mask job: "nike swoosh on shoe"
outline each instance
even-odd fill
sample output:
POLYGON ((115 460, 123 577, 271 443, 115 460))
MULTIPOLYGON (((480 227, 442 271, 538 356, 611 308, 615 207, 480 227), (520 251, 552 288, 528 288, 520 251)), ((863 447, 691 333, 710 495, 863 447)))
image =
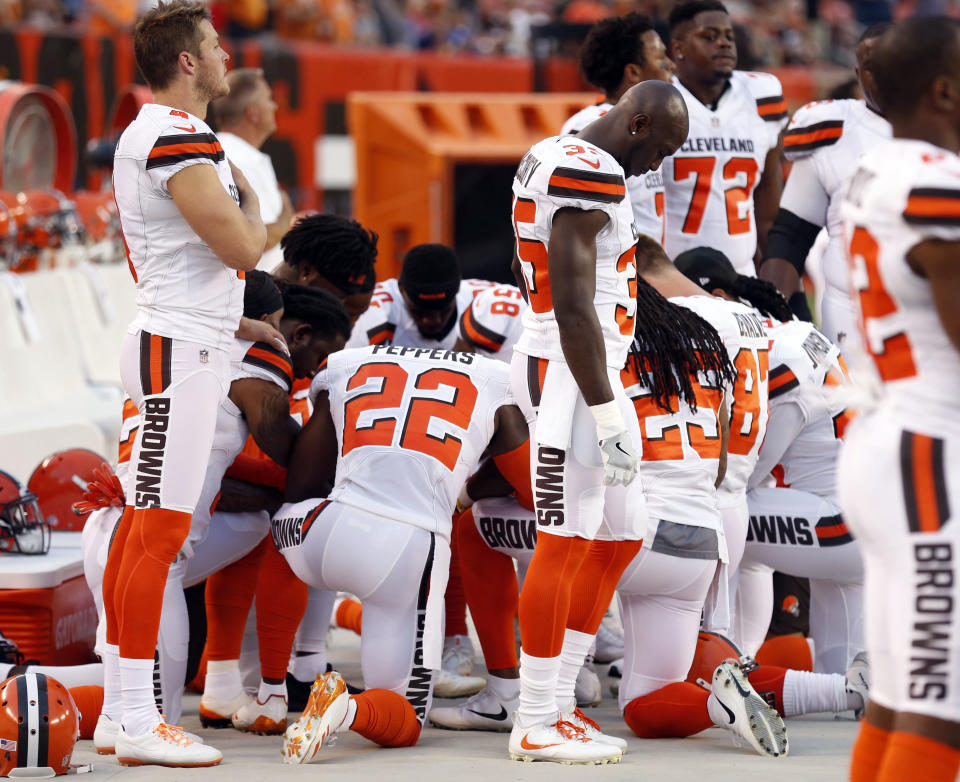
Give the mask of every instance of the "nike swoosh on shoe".
POLYGON ((494 714, 481 712, 471 709, 466 709, 469 711, 479 716, 498 721, 503 721, 507 719, 508 713, 505 707, 501 706, 501 710, 498 714, 494 714))

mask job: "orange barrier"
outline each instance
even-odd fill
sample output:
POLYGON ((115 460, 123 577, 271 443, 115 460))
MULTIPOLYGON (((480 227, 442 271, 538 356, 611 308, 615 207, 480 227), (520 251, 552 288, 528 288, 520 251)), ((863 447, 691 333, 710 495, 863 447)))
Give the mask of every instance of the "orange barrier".
POLYGON ((504 94, 450 93, 439 95, 420 93, 355 93, 348 98, 348 121, 356 146, 357 180, 354 192, 354 211, 358 220, 379 233, 378 277, 396 276, 403 256, 411 246, 426 242, 439 242, 455 247, 466 275, 508 280, 513 238, 510 229, 511 182, 519 160, 533 143, 557 133, 565 120, 596 97, 590 93, 508 95, 504 94))

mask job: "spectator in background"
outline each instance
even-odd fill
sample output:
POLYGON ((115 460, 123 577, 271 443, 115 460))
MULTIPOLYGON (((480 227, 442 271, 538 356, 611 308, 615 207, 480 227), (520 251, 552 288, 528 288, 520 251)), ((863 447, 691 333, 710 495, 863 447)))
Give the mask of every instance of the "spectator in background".
POLYGON ((272 91, 261 70, 256 68, 239 68, 226 75, 231 93, 216 100, 212 106, 218 129, 218 138, 229 160, 241 170, 260 200, 261 217, 267 228, 267 243, 258 268, 269 273, 283 260, 279 242, 288 229, 294 213, 289 197, 279 187, 271 158, 259 150, 276 129, 277 106, 272 96, 272 91))

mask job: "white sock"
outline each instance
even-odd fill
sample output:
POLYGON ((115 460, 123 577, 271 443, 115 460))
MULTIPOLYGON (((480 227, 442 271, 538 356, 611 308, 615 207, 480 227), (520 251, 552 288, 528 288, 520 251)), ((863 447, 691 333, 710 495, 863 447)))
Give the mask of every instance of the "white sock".
POLYGON ((101 712, 114 722, 120 722, 123 716, 123 706, 119 660, 119 645, 104 644, 102 657, 104 681, 104 697, 101 712))
POLYGON ((782 694, 785 716, 789 717, 811 713, 840 712, 849 710, 845 676, 838 674, 825 674, 789 669, 785 675, 782 694))
POLYGON ((154 660, 133 659, 119 657, 119 663, 123 709, 122 724, 125 732, 131 736, 139 736, 145 734, 160 721, 160 715, 156 705, 154 690, 154 660))
POLYGON ((564 635, 561 656, 561 664, 557 683, 556 696, 556 704, 561 713, 571 713, 576 709, 575 687, 577 677, 587 655, 595 642, 595 636, 566 628, 564 635))
POLYGON ((240 675, 238 660, 219 660, 215 661, 209 660, 207 666, 204 688, 204 695, 222 701, 229 701, 236 698, 244 692, 240 675))
POLYGON ((297 652, 293 658, 290 667, 290 673, 298 680, 302 682, 311 683, 315 680, 317 674, 325 672, 327 664, 327 659, 326 648, 321 651, 317 651, 308 653, 297 652))
POLYGON ((520 682, 519 705, 517 719, 522 727, 528 727, 539 724, 550 724, 556 721, 558 714, 556 699, 557 681, 561 665, 561 657, 542 658, 529 655, 521 650, 520 659, 520 682))
POLYGON ((519 696, 520 686, 520 679, 508 679, 494 676, 487 673, 487 687, 500 701, 505 702, 516 700, 519 696))
POLYGON ((268 684, 261 679, 258 692, 257 699, 260 703, 265 703, 270 696, 275 695, 279 695, 285 699, 287 698, 287 690, 285 682, 276 685, 268 684))
POLYGON ((351 696, 348 703, 348 710, 340 729, 349 729, 352 725, 355 719, 357 711, 357 707, 355 699, 351 696))

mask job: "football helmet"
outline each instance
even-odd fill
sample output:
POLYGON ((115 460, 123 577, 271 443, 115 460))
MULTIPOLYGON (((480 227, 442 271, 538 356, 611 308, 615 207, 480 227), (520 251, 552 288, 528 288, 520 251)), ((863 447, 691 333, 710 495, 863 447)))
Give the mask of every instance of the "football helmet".
POLYGON ((79 516, 72 511, 72 504, 83 499, 89 482, 93 480, 95 471, 99 468, 110 469, 108 463, 99 455, 89 449, 75 448, 57 452, 47 457, 35 468, 27 483, 27 490, 35 496, 47 523, 58 530, 79 531, 83 528, 86 516, 79 516))
POLYGON ((89 260, 100 263, 107 263, 124 260, 125 254, 119 216, 112 191, 101 192, 89 191, 77 191, 74 195, 78 213, 86 233, 89 249, 89 260))
POLYGON ((54 188, 44 188, 20 193, 17 197, 25 206, 29 215, 25 228, 21 228, 21 244, 34 248, 39 254, 39 266, 65 266, 82 260, 84 255, 84 230, 74 202, 70 200, 60 191, 54 188))
POLYGON ((21 228, 26 225, 28 214, 26 207, 19 202, 16 195, 7 191, 0 190, 0 241, 0 260, 7 269, 20 272, 23 259, 21 249, 19 244, 21 228))
POLYGON ((715 669, 726 660, 739 661, 741 657, 740 651, 731 641, 721 634, 705 631, 700 631, 693 662, 685 681, 696 684, 699 678, 711 683, 715 669))
MULTIPOLYGON (((6 777, 17 769, 47 769, 47 775, 62 775, 68 772, 79 733, 79 711, 68 689, 58 681, 41 673, 28 672, 7 679, 0 686, 0 776, 6 777)), ((23 775, 38 776, 38 772, 23 775)))
POLYGON ((44 518, 35 496, 24 488, 17 479, 4 471, 0 471, 0 551, 28 554, 46 554, 49 550, 51 539, 51 528, 44 518))

